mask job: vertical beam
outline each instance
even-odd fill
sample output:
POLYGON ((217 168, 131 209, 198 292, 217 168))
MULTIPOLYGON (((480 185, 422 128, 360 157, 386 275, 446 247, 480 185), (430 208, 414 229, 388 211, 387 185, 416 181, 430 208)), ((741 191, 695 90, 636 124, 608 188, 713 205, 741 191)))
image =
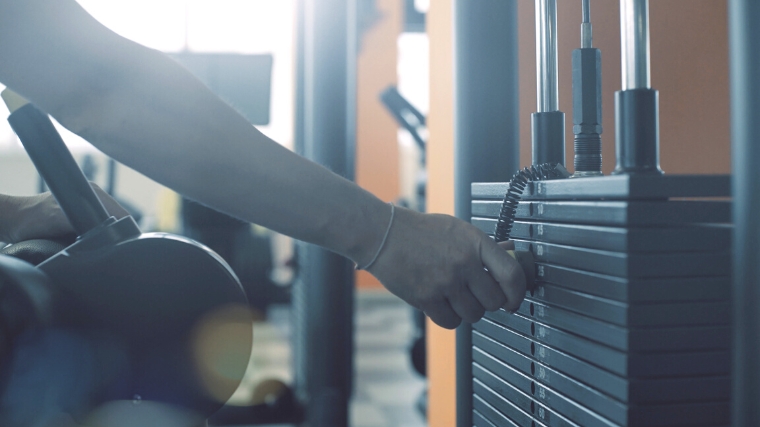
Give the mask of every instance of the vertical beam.
POLYGON ((729 26, 731 113, 734 221, 733 250, 734 265, 733 290, 734 311, 733 416, 732 425, 738 427, 760 426, 760 356, 760 265, 757 261, 760 248, 760 147, 758 140, 760 136, 760 26, 760 3, 756 0, 729 0, 729 26))
POLYGON ((615 93, 616 143, 616 167, 613 174, 663 174, 660 168, 659 111, 659 102, 658 91, 652 89, 650 74, 649 0, 620 0, 622 90, 615 93))
MULTIPOLYGON (((471 217, 471 186, 472 182, 508 181, 519 167, 518 79, 517 0, 454 0, 455 65, 455 213, 457 217, 469 222, 471 217)), ((470 324, 464 324, 457 329, 457 427, 472 427, 472 329, 470 324)))
MULTIPOLYGON (((303 152, 306 157, 349 179, 354 178, 355 114, 355 75, 356 39, 355 0, 305 0, 303 20, 303 152)), ((310 427, 348 427, 348 408, 352 387, 353 359, 353 306, 354 290, 352 265, 346 258, 312 245, 304 245, 301 270, 300 313, 301 330, 300 359, 306 378, 307 409, 306 422, 310 427)))
POLYGON ((620 4, 621 24, 621 54, 622 90, 641 89, 651 89, 649 18, 649 0, 622 0, 620 4))
POLYGON ((531 116, 532 144, 532 164, 565 164, 565 114, 559 110, 558 88, 557 4, 556 0, 535 0, 536 58, 537 64, 537 112, 531 116))
POLYGON ((537 112, 551 112, 559 110, 558 95, 558 52, 557 29, 557 7, 556 0, 536 0, 535 4, 536 36, 537 86, 537 112))

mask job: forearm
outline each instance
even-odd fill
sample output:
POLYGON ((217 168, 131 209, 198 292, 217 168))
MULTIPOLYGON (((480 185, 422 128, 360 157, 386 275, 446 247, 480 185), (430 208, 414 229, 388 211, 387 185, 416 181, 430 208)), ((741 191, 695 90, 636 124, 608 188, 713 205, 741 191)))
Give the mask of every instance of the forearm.
MULTIPOLYGON (((67 128, 82 136, 108 155, 184 195, 247 221, 254 222, 299 239, 321 245, 360 262, 365 260, 365 249, 381 239, 389 213, 378 199, 350 182, 293 153, 267 138, 181 66, 163 54, 117 36, 101 26, 77 7, 65 8, 57 1, 43 3, 61 17, 52 17, 46 22, 34 22, 49 38, 70 40, 45 53, 29 58, 34 49, 6 52, 9 57, 22 57, 18 67, 3 71, 2 76, 10 86, 52 115, 67 128), (67 19, 78 24, 74 30, 69 26, 57 28, 67 19)), ((38 37, 31 30, 27 37, 38 37)))
POLYGON ((363 246, 379 239, 374 236, 382 226, 375 227, 388 213, 377 198, 337 175, 293 153, 266 137, 175 62, 160 54, 145 50, 145 60, 135 61, 146 66, 133 71, 126 81, 108 94, 109 100, 97 110, 84 109, 84 116, 71 120, 79 133, 107 154, 186 196, 248 221, 254 222, 299 239, 324 246, 357 261, 364 261, 363 246))

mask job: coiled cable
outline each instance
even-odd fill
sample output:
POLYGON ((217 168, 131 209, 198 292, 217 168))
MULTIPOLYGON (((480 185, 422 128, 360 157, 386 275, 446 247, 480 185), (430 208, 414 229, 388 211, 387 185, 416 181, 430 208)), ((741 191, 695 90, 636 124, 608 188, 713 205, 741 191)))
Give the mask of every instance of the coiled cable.
POLYGON ((560 164, 555 164, 545 163, 524 168, 516 173, 509 182, 509 187, 501 207, 494 234, 496 242, 501 242, 509 239, 519 202, 525 188, 529 182, 565 178, 569 177, 568 171, 560 164))

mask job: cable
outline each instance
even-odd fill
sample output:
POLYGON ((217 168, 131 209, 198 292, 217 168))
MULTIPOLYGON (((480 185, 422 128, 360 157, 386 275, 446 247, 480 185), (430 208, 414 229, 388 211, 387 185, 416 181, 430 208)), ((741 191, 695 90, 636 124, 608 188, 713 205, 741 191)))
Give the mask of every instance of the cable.
POLYGON ((515 217, 516 211, 523 192, 529 182, 565 178, 569 177, 569 172, 560 164, 553 165, 548 163, 531 166, 517 172, 510 181, 508 190, 504 198, 494 234, 496 242, 501 242, 509 239, 515 217))

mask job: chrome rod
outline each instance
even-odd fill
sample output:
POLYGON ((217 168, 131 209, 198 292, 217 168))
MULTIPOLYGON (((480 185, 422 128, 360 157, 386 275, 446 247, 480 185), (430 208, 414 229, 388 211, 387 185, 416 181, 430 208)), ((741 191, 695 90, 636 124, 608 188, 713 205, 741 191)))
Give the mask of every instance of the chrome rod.
POLYGON ((650 59, 649 13, 649 0, 621 0, 620 5, 621 31, 622 77, 622 86, 624 90, 647 88, 651 88, 650 59))
POLYGON ((590 0, 582 0, 582 13, 581 36, 581 48, 592 48, 592 40, 593 36, 592 31, 592 27, 590 21, 590 0))
POLYGON ((535 4, 536 20, 536 45, 537 67, 537 112, 549 112, 558 111, 558 80, 557 65, 558 61, 557 46, 557 13, 556 0, 536 0, 535 4))

